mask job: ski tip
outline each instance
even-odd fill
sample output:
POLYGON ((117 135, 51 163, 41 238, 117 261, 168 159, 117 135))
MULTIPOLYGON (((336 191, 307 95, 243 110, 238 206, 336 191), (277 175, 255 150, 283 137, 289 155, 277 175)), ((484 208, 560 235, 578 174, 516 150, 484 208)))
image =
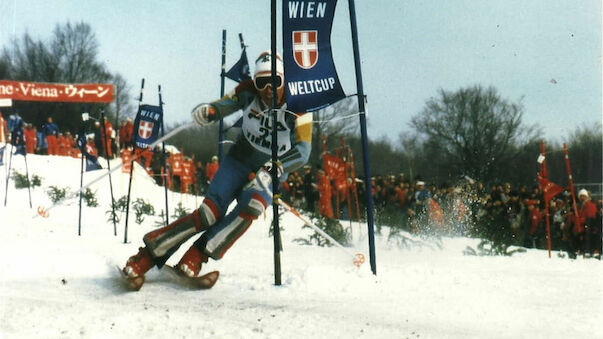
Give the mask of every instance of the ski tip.
POLYGON ((144 283, 145 281, 145 277, 141 276, 133 278, 128 277, 125 273, 122 268, 116 265, 116 268, 119 273, 121 280, 122 278, 123 285, 127 290, 132 291, 139 291, 144 283))
POLYGON ((219 271, 213 271, 208 273, 197 278, 200 288, 205 289, 209 289, 213 287, 217 281, 219 277, 219 271))

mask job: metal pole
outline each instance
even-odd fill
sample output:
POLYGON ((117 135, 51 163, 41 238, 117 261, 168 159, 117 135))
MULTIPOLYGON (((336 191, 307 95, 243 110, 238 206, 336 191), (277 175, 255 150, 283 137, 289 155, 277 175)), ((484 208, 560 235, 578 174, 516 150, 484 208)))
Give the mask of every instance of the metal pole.
MULTIPOLYGON (((221 83, 220 98, 224 97, 225 85, 225 80, 226 46, 226 30, 222 30, 222 44, 221 67, 221 83)), ((219 162, 222 162, 223 152, 224 130, 223 132, 224 123, 223 119, 220 119, 219 124, 219 135, 218 152, 218 156, 219 162)))
POLYGON ((368 145, 368 138, 365 107, 365 98, 363 90, 363 86, 359 50, 357 26, 354 0, 348 0, 351 26, 352 41, 353 47, 355 65, 359 113, 363 151, 363 160, 365 176, 365 188, 367 203, 367 217, 370 263, 372 272, 376 275, 376 261, 374 227, 373 202, 371 184, 370 163, 368 145))
MULTIPOLYGON (((85 156, 86 155, 82 154, 81 165, 81 174, 80 182, 79 203, 79 207, 78 232, 78 236, 81 236, 81 229, 82 209, 82 201, 83 193, 82 195, 83 180, 84 166, 85 156)), ((114 214, 114 210, 113 208, 113 212, 114 214)), ((81 130, 84 131, 84 129, 81 130)), ((86 147, 85 144, 84 147, 86 147)))
POLYGON ((569 158, 567 145, 565 143, 563 144, 564 150, 564 154, 569 183, 570 192, 572 197, 572 207, 574 214, 576 222, 577 223, 579 223, 579 219, 578 216, 579 216, 576 199, 574 188, 573 178, 571 170, 569 158))
MULTIPOLYGON (((124 231, 124 243, 127 243, 128 226, 130 197, 131 191, 132 180, 134 169, 134 159, 136 159, 135 155, 131 161, 130 168, 130 174, 128 187, 128 191, 126 203, 126 215, 124 231)), ((139 98, 139 103, 138 108, 137 115, 140 114, 141 105, 142 105, 143 96, 145 79, 143 78, 141 82, 141 88, 139 98)), ((136 147, 135 143, 133 149, 135 154, 136 147)))
POLYGON ((28 190, 29 200, 30 210, 32 207, 31 188, 31 184, 29 178, 28 166, 26 154, 24 154, 24 159, 26 171, 26 176, 28 184, 28 190))
MULTIPOLYGON (((164 174, 164 191, 165 197, 166 219, 166 225, 169 225, 169 217, 168 198, 167 175, 166 155, 165 146, 165 142, 162 142, 162 159, 164 170, 163 176, 164 174)), ((158 86, 159 96, 159 105, 162 113, 161 118, 161 133, 163 137, 165 134, 164 128, 163 109, 163 104, 161 90, 161 85, 158 86)))
POLYGON ((105 144, 103 146, 104 151, 105 149, 105 154, 107 161, 108 174, 110 187, 110 191, 112 202, 111 202, 114 230, 114 236, 117 236, 116 222, 115 205, 114 195, 112 185, 111 169, 109 155, 109 150, 106 150, 111 147, 110 140, 110 136, 107 135, 106 127, 105 123, 106 119, 105 117, 104 110, 101 111, 102 128, 102 132, 104 135, 105 144))
MULTIPOLYGON (((550 259, 551 257, 551 234, 550 230, 549 209, 549 202, 546 198, 544 202, 545 204, 545 209, 546 227, 547 237, 548 255, 550 259)), ((543 161, 541 165, 541 173, 542 177, 546 179, 548 176, 546 165, 546 160, 543 160, 543 161)), ((543 140, 541 143, 541 154, 544 158, 545 156, 545 145, 543 140)), ((543 193, 543 199, 545 196, 543 191, 543 193)))
POLYGON ((276 13, 276 0, 271 0, 271 79, 272 101, 272 109, 271 113, 272 119, 272 136, 271 134, 272 158, 273 165, 271 169, 273 197, 273 234, 275 281, 275 285, 281 286, 281 262, 280 257, 281 245, 281 241, 279 221, 279 188, 278 169, 276 165, 278 161, 277 115, 276 108, 278 104, 278 99, 276 81, 277 40, 276 13))
POLYGON ((7 202, 7 196, 10 178, 12 163, 13 147, 14 149, 12 142, 10 152, 8 170, 8 174, 6 177, 5 193, 4 206, 6 206, 7 202))

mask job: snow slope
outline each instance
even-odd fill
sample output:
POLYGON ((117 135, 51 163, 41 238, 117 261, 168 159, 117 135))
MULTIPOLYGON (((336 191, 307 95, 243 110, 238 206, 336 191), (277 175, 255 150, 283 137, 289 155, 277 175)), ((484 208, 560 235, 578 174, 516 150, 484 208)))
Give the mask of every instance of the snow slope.
MULTIPOLYGON (((222 277, 211 291, 195 291, 174 283, 166 274, 154 269, 147 276, 147 282, 139 292, 125 292, 121 287, 116 268, 140 247, 142 235, 155 227, 158 217, 148 217, 140 226, 130 219, 128 243, 124 244, 124 220, 117 226, 117 237, 105 214, 110 205, 108 178, 93 186, 101 206, 97 208, 83 207, 82 236, 78 236, 78 199, 52 209, 48 218, 34 217, 38 205, 50 206, 45 190, 49 186, 70 187, 72 192, 79 188, 79 159, 31 155, 27 157, 30 174, 35 173, 43 178, 42 186, 32 190, 33 210, 29 206, 27 190, 9 186, 7 207, 1 207, 0 268, 0 338, 346 338, 603 338, 603 265, 597 260, 549 258, 544 251, 532 250, 510 257, 475 257, 462 255, 466 245, 476 245, 473 239, 445 239, 442 250, 424 247, 400 248, 378 235, 376 255, 378 275, 370 272, 366 235, 353 225, 356 246, 352 251, 366 254, 367 262, 358 269, 353 265, 350 256, 340 249, 298 245, 293 239, 308 235, 299 220, 289 214, 283 216, 282 286, 274 286, 273 242, 268 235, 272 213, 255 223, 221 261, 209 261, 204 270, 219 269, 222 277)), ((139 170, 134 178, 133 195, 152 202, 158 212, 164 206, 163 191, 139 170)), ((170 193, 170 209, 180 202, 190 211, 202 201, 199 197, 170 193)), ((126 194, 128 177, 117 170, 112 176, 115 198, 126 194)), ((23 157, 13 157, 13 169, 25 174, 23 157)), ((0 185, 3 199, 5 167, 0 167, 0 185)), ((104 171, 85 173, 85 181, 91 181, 104 171)), ((174 263, 186 248, 186 243, 168 262, 174 263)))

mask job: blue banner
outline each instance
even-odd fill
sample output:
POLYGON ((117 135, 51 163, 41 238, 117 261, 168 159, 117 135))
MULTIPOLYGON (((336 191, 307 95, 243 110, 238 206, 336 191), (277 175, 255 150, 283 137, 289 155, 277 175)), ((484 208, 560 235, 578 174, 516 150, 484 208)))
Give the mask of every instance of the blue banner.
POLYGON ((138 113, 135 119, 133 132, 134 143, 135 147, 143 150, 146 149, 159 138, 159 134, 161 126, 163 112, 161 106, 141 105, 138 113))
POLYGON ((289 110, 296 112, 314 111, 333 103, 345 97, 335 67, 332 55, 330 38, 333 19, 337 0, 318 1, 298 0, 283 0, 283 51, 287 106, 289 110))

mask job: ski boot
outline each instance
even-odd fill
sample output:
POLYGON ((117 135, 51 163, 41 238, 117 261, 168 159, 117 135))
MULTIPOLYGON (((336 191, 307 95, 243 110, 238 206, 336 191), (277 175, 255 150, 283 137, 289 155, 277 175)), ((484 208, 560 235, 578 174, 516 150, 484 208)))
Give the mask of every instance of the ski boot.
POLYGON ((129 258, 125 266, 122 270, 128 282, 129 286, 133 289, 137 291, 141 288, 145 281, 144 274, 154 266, 153 260, 150 255, 148 251, 144 247, 140 247, 139 252, 135 255, 129 258))
POLYGON ((179 262, 176 267, 182 274, 190 278, 193 278, 197 276, 201 270, 202 264, 208 262, 208 257, 193 245, 187 251, 183 256, 179 262))

